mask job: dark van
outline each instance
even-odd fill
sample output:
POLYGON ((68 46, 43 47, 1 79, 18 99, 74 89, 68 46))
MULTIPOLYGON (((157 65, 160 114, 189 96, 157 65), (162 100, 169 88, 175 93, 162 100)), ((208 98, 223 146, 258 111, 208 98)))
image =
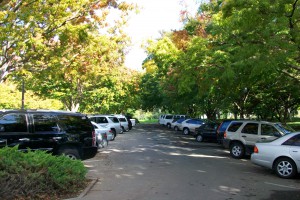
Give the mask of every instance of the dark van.
POLYGON ((29 149, 34 150, 44 150, 50 152, 55 155, 65 155, 73 159, 87 159, 95 156, 97 152, 95 133, 94 129, 89 119, 85 115, 78 113, 63 111, 35 110, 5 110, 0 112, 0 147, 8 146, 11 147, 18 145, 19 150, 26 151, 29 149))

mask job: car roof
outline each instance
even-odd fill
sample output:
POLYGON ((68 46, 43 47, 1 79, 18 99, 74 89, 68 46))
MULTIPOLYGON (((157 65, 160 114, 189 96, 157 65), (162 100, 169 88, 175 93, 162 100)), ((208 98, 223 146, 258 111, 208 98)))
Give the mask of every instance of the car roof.
POLYGON ((9 110, 0 110, 0 113, 49 113, 62 114, 83 115, 82 113, 78 112, 67 111, 61 110, 54 110, 38 109, 13 109, 9 110))

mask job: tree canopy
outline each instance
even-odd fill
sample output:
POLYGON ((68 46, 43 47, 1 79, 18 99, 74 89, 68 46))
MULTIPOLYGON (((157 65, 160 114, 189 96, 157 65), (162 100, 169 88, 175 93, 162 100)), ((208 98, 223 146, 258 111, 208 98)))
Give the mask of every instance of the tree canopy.
MULTIPOLYGON (((300 39, 299 22, 300 14, 300 4, 298 0, 291 0, 285 1, 281 0, 269 1, 243 0, 239 1, 229 0, 212 0, 208 3, 202 4, 197 15, 188 17, 182 30, 176 30, 165 34, 157 40, 149 42, 146 50, 148 54, 144 67, 148 67, 147 62, 157 66, 155 75, 160 84, 161 92, 164 96, 163 102, 171 102, 176 98, 176 104, 180 104, 186 108, 190 115, 205 115, 209 118, 215 118, 222 114, 230 112, 241 118, 254 116, 265 119, 287 120, 290 115, 296 112, 300 102, 299 95, 300 39)), ((183 111, 173 104, 166 104, 166 109, 175 112, 183 111)))

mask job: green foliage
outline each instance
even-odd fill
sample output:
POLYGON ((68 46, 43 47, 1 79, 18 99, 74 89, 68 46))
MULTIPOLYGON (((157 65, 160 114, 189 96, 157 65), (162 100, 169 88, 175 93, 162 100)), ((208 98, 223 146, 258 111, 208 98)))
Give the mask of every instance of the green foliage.
POLYGON ((300 35, 299 26, 300 8, 298 0, 279 0, 271 1, 243 0, 239 1, 231 0, 214 0, 200 6, 198 15, 188 21, 183 30, 165 34, 155 42, 150 42, 147 50, 149 55, 147 62, 152 62, 152 66, 157 66, 156 71, 158 80, 163 96, 161 107, 167 106, 171 110, 176 112, 182 105, 191 113, 205 114, 210 118, 214 118, 218 114, 230 112, 241 118, 252 115, 265 119, 271 119, 275 118, 280 121, 286 121, 300 105, 299 92, 299 75, 300 71, 299 46, 299 39, 300 35), (173 47, 177 47, 175 52, 173 47))
POLYGON ((63 194, 71 194, 85 187, 86 182, 85 177, 87 170, 81 161, 75 160, 71 160, 64 156, 57 157, 42 151, 29 151, 25 153, 18 151, 18 147, 5 147, 0 150, 0 184, 1 188, 0 195, 0 199, 35 199, 56 198, 63 194))
MULTIPOLYGON (((22 100, 22 96, 21 91, 19 91, 15 84, 13 84, 8 81, 5 82, 7 83, 0 83, 0 91, 1 95, 0 102, 0 109, 19 109, 21 108, 22 100)), ((26 90, 26 91, 24 95, 24 107, 28 109, 51 109, 58 110, 63 109, 63 105, 60 101, 53 99, 44 99, 39 97, 29 90, 26 90)))
MULTIPOLYGON (((59 1, 55 0, 47 1, 39 0, 35 1, 4 1, 0 3, 0 30, 1 34, 0 39, 1 48, 0 59, 0 83, 9 77, 20 85, 20 80, 25 78, 27 88, 44 98, 57 99, 64 104, 65 109, 76 111, 100 111, 119 112, 128 108, 128 104, 123 106, 124 102, 118 103, 124 98, 126 90, 131 89, 132 82, 118 81, 123 79, 125 49, 129 44, 129 39, 123 30, 128 18, 129 12, 135 9, 134 5, 114 0, 103 0, 99 1, 89 0, 65 0, 59 1), (113 22, 107 19, 111 11, 120 16, 113 22), (88 103, 96 98, 96 109, 91 108, 88 103), (101 102, 104 109, 99 108, 101 102)), ((131 76, 127 72, 125 80, 130 80, 131 76)), ((128 95, 128 99, 135 101, 128 95)))

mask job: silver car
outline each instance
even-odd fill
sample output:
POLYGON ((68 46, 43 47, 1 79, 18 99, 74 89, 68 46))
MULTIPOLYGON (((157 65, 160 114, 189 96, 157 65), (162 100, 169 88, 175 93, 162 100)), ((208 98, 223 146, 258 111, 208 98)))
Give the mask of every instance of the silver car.
POLYGON ((96 123, 100 125, 105 125, 109 127, 113 133, 114 134, 114 138, 119 134, 123 133, 123 132, 119 119, 113 115, 89 115, 88 118, 96 123))
POLYGON ((188 119, 182 122, 180 127, 179 125, 178 128, 178 129, 183 131, 183 134, 186 135, 190 134, 191 133, 195 133, 195 129, 200 127, 201 125, 205 123, 204 120, 199 119, 195 118, 196 119, 188 119))
POLYGON ((96 144, 98 148, 99 150, 99 148, 103 148, 108 146, 107 131, 110 129, 108 128, 104 128, 92 121, 93 122, 91 122, 94 127, 96 135, 96 144))
POLYGON ((300 131, 295 133, 291 133, 277 139, 271 142, 261 143, 256 143, 254 148, 254 152, 251 156, 251 160, 254 164, 262 166, 274 170, 279 177, 284 178, 290 178, 294 177, 298 173, 300 173, 300 131))

